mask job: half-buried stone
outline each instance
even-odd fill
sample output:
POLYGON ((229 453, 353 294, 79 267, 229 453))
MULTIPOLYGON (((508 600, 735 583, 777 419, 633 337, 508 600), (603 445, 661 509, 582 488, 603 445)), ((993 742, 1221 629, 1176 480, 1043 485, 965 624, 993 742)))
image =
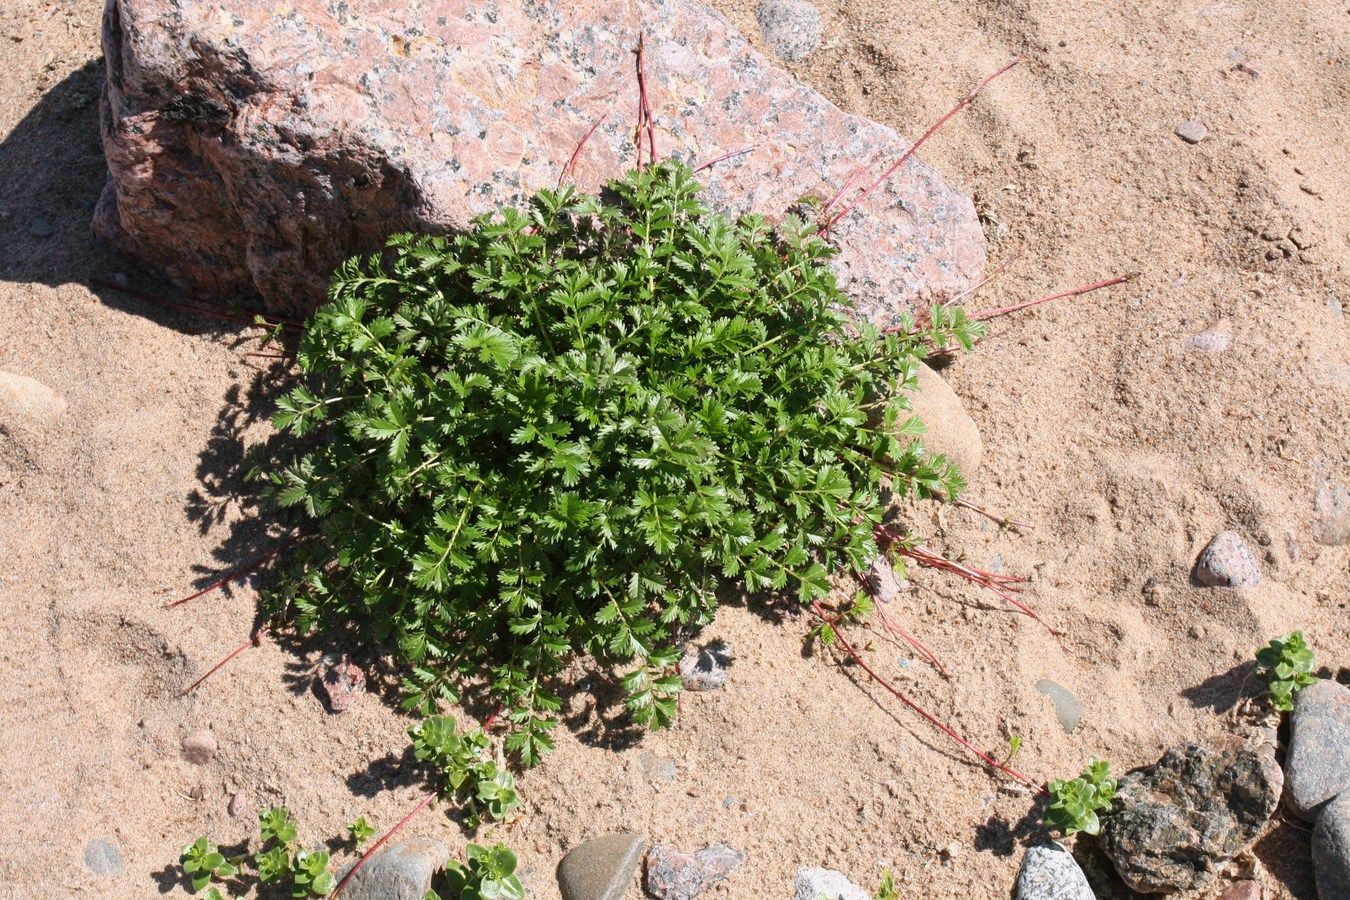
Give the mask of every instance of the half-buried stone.
MULTIPOLYGON (((633 166, 634 50, 642 30, 659 153, 697 163, 755 146, 703 173, 706 202, 730 214, 754 211, 778 218, 806 196, 828 197, 864 159, 895 160, 910 144, 886 126, 845 113, 755 51, 718 12, 699 0, 582 0, 578 2, 427 0, 416 4, 347 0, 336 15, 327 0, 195 2, 176 0, 109 0, 102 25, 106 78, 101 125, 110 178, 94 217, 98 233, 208 299, 258 293, 272 311, 305 312, 321 302, 333 268, 350 255, 375 249, 394 231, 462 228, 474 217, 553 186, 582 136, 607 114, 577 160, 576 182, 589 192, 633 166)), ((985 242, 971 201, 914 158, 831 231, 842 251, 834 263, 841 285, 868 318, 888 325, 921 297, 955 296, 979 278, 985 259, 985 242)))

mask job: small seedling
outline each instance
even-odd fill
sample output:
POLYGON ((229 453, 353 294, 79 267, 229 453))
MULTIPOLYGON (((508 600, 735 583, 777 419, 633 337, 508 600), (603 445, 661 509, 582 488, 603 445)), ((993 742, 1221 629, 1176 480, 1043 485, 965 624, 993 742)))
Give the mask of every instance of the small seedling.
POLYGON ((523 885, 514 873, 517 865, 517 855, 501 843, 489 848, 470 843, 467 847, 467 864, 452 860, 447 867, 446 873, 450 891, 444 897, 433 891, 429 891, 424 900, 523 900, 525 893, 523 885))
POLYGON ((1019 735, 1013 734, 1009 740, 1009 748, 1008 753, 1005 759, 1005 763, 1010 762, 1015 757, 1022 747, 1022 739, 1019 735))
POLYGON ((184 848, 181 857, 183 871, 188 876, 194 893, 200 891, 213 880, 222 880, 232 877, 238 873, 238 866, 219 852, 218 847, 202 835, 194 843, 184 848))
POLYGON ((348 826, 348 831, 351 836, 354 843, 358 846, 362 846, 370 840, 376 833, 375 829, 362 816, 348 826))
POLYGON ((504 819, 520 806, 520 799, 515 789, 513 776, 491 758, 489 740, 480 728, 459 735, 454 717, 439 715, 427 718, 409 727, 415 758, 429 764, 441 779, 436 790, 441 796, 458 800, 468 814, 467 822, 471 828, 479 825, 484 816, 496 821, 504 819))
POLYGON ((324 897, 332 892, 335 882, 333 875, 328 870, 330 853, 325 850, 299 851, 294 858, 292 898, 324 897))
POLYGON ((1070 781, 1053 780, 1048 787, 1051 801, 1044 815, 1045 825, 1068 836, 1081 831, 1096 836, 1100 830, 1099 813, 1109 809, 1115 796, 1118 782, 1109 777, 1109 762, 1093 758, 1081 776, 1070 781))
POLYGON ((892 874, 888 871, 883 873, 882 881, 873 900, 900 900, 900 895, 895 886, 892 874))
POLYGON ((1266 682, 1268 692, 1275 710, 1292 711, 1294 699, 1301 690, 1317 680, 1311 673, 1315 656, 1307 646, 1302 631, 1294 631, 1288 635, 1271 640, 1269 644, 1257 652, 1255 674, 1266 682))

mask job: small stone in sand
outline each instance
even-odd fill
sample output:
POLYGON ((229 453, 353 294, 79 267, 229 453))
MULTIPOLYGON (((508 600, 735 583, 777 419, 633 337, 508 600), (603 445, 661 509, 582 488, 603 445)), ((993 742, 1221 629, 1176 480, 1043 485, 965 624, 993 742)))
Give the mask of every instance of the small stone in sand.
POLYGON ((1201 585, 1213 587, 1246 587, 1255 586, 1261 582, 1261 574, 1256 560, 1248 546, 1236 532, 1229 530, 1219 533, 1201 553, 1195 567, 1195 578, 1201 585))
POLYGON ((183 755, 189 762, 198 765, 207 765, 212 761, 218 749, 218 743, 212 731, 208 729, 202 728, 193 730, 183 737, 181 741, 181 747, 183 755))
POLYGON ((1175 130, 1176 135, 1189 144, 1195 144, 1205 139, 1208 133, 1207 126, 1202 122, 1192 119, 1184 122, 1177 126, 1175 130))
POLYGON ((1212 328, 1186 338, 1183 343, 1186 349, 1195 350, 1212 353, 1218 353, 1228 350, 1230 343, 1230 333, 1212 328))
POLYGON ((340 713, 352 707, 364 691, 365 675, 361 669, 344 658, 325 672, 320 682, 330 710, 335 713, 340 713))
POLYGON ((620 900, 627 895, 647 843, 646 835, 628 833, 613 833, 600 836, 584 843, 569 851, 558 865, 557 878, 563 900, 620 900))
POLYGON ((678 770, 674 761, 650 751, 643 751, 638 758, 639 764, 644 774, 651 783, 664 783, 672 781, 678 776, 678 770))
POLYGON ((806 0, 762 0, 756 11, 756 17, 765 40, 774 51, 786 61, 797 62, 805 59, 819 46, 822 34, 822 22, 820 10, 806 0))
POLYGON ((1050 698, 1061 726, 1066 733, 1072 733, 1080 722, 1083 714, 1082 704, 1070 691, 1057 683, 1048 679, 1040 679, 1036 685, 1036 689, 1050 698))
POLYGON ((835 870, 820 868, 801 868, 796 875, 794 900, 853 900, 871 900, 870 894, 850 881, 844 874, 835 870))
POLYGON ((1330 546, 1350 545, 1350 488, 1343 484, 1327 481, 1319 489, 1314 499, 1315 520, 1313 530, 1313 538, 1319 543, 1330 546))
POLYGON ((729 646, 722 640, 713 641, 702 647, 690 647, 680 660, 678 670, 685 688, 692 691, 708 691, 720 688, 725 684, 733 657, 729 646))
POLYGON ((664 844, 655 844, 646 856, 646 874, 644 884, 648 896, 661 900, 693 900, 713 885, 728 878, 745 860, 745 855, 722 843, 715 843, 693 854, 682 853, 672 846, 664 844))
POLYGON ((228 804, 227 811, 230 817, 235 818, 239 817, 245 810, 247 806, 247 797, 244 789, 239 789, 232 795, 228 804))
POLYGON ((88 841, 84 853, 83 860, 86 867, 95 875, 102 878, 113 878, 121 874, 124 870, 124 864, 121 855, 116 846, 107 841, 100 838, 93 838, 88 841))
POLYGON ((1031 846, 1027 848, 1016 882, 1016 900, 1095 900, 1095 896, 1076 860, 1062 845, 1053 842, 1031 846))

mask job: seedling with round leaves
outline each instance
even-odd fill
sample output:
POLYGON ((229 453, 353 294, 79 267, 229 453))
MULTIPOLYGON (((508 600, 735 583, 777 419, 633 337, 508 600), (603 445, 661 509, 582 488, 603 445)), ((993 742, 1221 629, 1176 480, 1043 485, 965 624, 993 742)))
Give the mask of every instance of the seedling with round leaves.
POLYGON ((1068 836, 1081 832, 1096 836, 1100 831, 1099 814, 1109 810, 1115 798, 1118 782, 1110 777, 1108 761, 1093 759, 1077 779, 1052 781, 1048 786, 1050 801, 1044 814, 1045 825, 1068 836))
POLYGON ((239 870, 237 862, 226 858, 215 844, 203 835, 183 849, 181 856, 181 866, 195 893, 206 887, 214 880, 224 880, 235 876, 239 870))
POLYGON ((1295 698, 1303 688, 1316 682, 1318 678, 1311 674, 1315 659, 1314 654, 1308 646, 1301 631, 1295 631, 1290 634, 1272 639, 1267 646, 1257 651, 1254 673, 1265 682, 1268 694, 1275 709, 1282 711, 1292 711, 1295 698))
POLYGON ((522 900, 525 896, 524 886, 515 872, 517 865, 516 853, 500 843, 490 848, 471 843, 466 848, 467 864, 453 860, 447 866, 445 876, 449 886, 443 895, 435 891, 429 892, 424 900, 522 900))
POLYGON ((441 796, 458 802, 467 814, 466 822, 471 828, 476 826, 485 818, 500 822, 521 806, 512 774, 492 758, 490 741, 480 728, 460 734, 454 718, 446 715, 433 715, 416 723, 409 728, 415 758, 428 764, 435 773, 437 791, 441 796))

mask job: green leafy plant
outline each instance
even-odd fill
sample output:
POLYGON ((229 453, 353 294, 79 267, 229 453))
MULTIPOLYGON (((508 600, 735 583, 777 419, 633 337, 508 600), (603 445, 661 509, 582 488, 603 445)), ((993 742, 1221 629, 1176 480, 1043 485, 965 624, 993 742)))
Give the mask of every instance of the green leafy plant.
POLYGON ((468 814, 467 822, 472 828, 485 817, 498 821, 503 820, 521 805, 512 774, 492 759, 490 743, 486 735, 478 728, 460 735, 454 718, 446 715, 433 715, 409 727, 415 758, 431 765, 440 780, 437 789, 440 795, 458 800, 468 814))
POLYGON ((238 865, 224 856, 215 844, 209 841, 207 837, 202 836, 183 849, 181 856, 181 866, 191 885, 194 893, 200 891, 214 880, 222 880, 230 878, 239 873, 238 865))
POLYGON ((304 383, 280 400, 275 424, 297 439, 295 455, 272 469, 272 495, 307 537, 295 550, 294 575, 270 597, 272 611, 304 628, 361 626, 373 639, 394 642, 408 667, 407 706, 430 715, 467 681, 480 680, 507 707, 509 749, 530 765, 548 748, 558 702, 552 682, 566 660, 581 652, 621 672, 636 720, 659 728, 675 715, 675 629, 710 618, 722 583, 794 592, 806 603, 826 595, 834 572, 865 568, 878 551, 872 532, 884 510, 883 493, 955 499, 964 483, 946 458, 923 451, 907 401, 919 358, 931 344, 969 347, 982 328, 953 306, 934 309, 920 326, 909 316, 888 332, 854 320, 827 264, 834 251, 813 225, 790 216, 774 228, 757 215, 731 221, 703 206, 692 170, 671 160, 612 181, 598 198, 564 189, 540 192, 525 211, 508 208, 452 237, 395 236, 383 256, 349 261, 337 272, 328 301, 305 326, 297 356, 304 383))
MULTIPOLYGON (((275 807, 259 814, 259 824, 261 846, 250 862, 258 881, 265 884, 288 883, 293 898, 325 897, 333 891, 336 882, 329 872, 330 854, 326 851, 306 851, 298 846, 298 832, 290 813, 285 807, 275 807)), ((192 884, 194 893, 199 891, 213 879, 226 879, 242 873, 250 860, 247 855, 226 859, 206 837, 201 837, 183 851, 182 867, 192 884)), ((224 895, 213 884, 206 895, 206 900, 224 900, 224 895)))
POLYGON ((1115 797, 1118 783, 1109 776, 1109 762, 1093 759, 1080 777, 1070 780, 1056 780, 1047 785, 1051 800, 1044 814, 1044 820, 1047 826, 1068 836, 1081 831, 1096 836, 1100 830, 1099 813, 1109 810, 1115 797))
POLYGON ((517 866, 517 855, 501 843, 490 848, 470 843, 466 850, 467 864, 453 861, 448 864, 446 874, 448 889, 443 895, 434 891, 428 893, 426 900, 523 900, 525 893, 523 884, 514 873, 517 866))
POLYGON ((1293 702, 1299 691, 1318 680, 1311 672, 1315 661, 1314 654, 1307 646, 1302 631, 1294 631, 1288 635, 1272 639, 1267 646, 1257 651, 1254 673, 1264 681, 1273 705, 1277 710, 1288 711, 1293 709, 1293 702))
POLYGON ((901 900, 901 896, 895 886, 893 877, 891 873, 888 871, 883 873, 882 881, 876 894, 873 900, 901 900))
POLYGON ((368 842, 376 833, 375 829, 367 822, 363 815, 348 826, 348 831, 353 841, 356 846, 361 846, 368 842))

